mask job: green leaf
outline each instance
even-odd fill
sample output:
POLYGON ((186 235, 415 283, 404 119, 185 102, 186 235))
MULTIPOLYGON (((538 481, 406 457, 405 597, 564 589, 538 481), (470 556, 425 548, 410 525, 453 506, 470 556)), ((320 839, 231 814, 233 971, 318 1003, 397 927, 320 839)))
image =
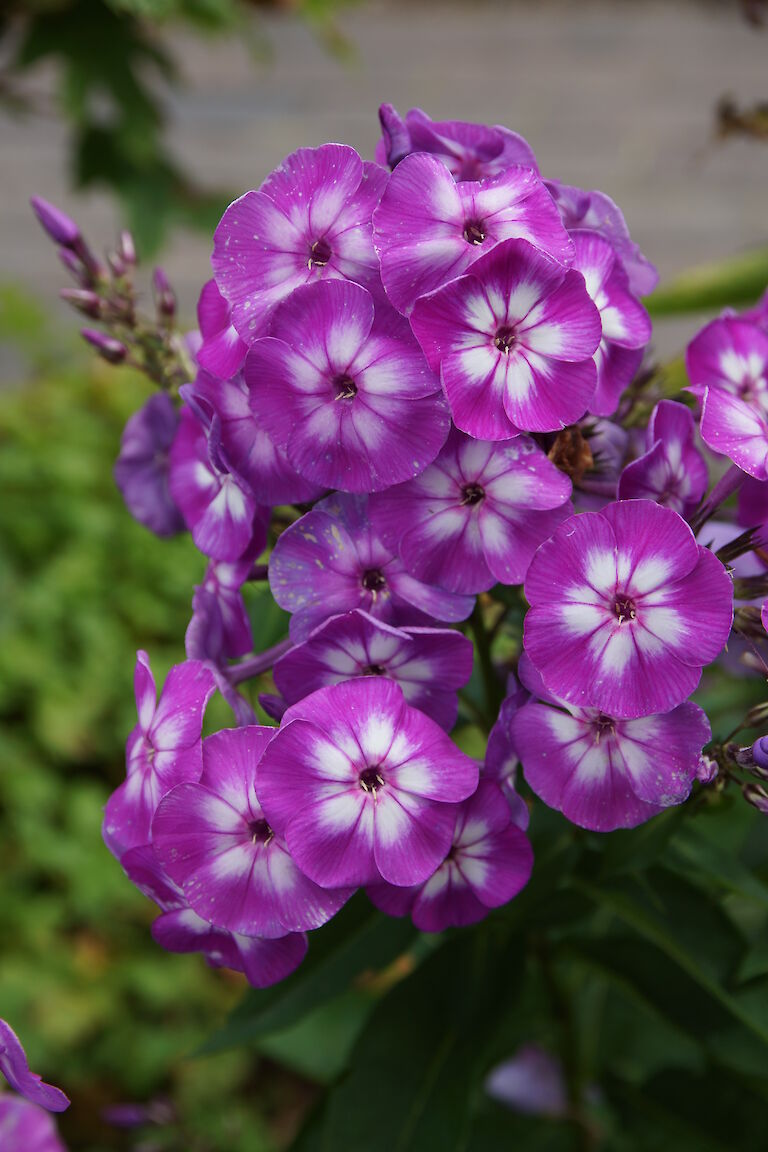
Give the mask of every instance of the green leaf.
POLYGON ((687 873, 690 879, 698 883, 705 881, 728 892, 734 893, 768 910, 768 886, 756 877, 739 859, 733 847, 720 845, 713 837, 704 834, 699 827, 689 823, 674 840, 669 853, 671 860, 687 873))
POLYGON ((342 911, 320 930, 310 934, 309 954, 297 971, 281 983, 269 989, 249 991, 223 1027, 208 1040, 202 1051, 213 1052, 252 1042, 266 1035, 286 1029, 323 1004, 345 992, 363 977, 386 967, 406 951, 417 935, 410 921, 385 916, 369 904, 363 894, 358 894, 342 911))
POLYGON ((699 312, 752 303, 768 286, 768 248, 760 248, 721 262, 700 265, 685 272, 652 293, 644 302, 652 317, 659 317, 699 312))
POLYGON ((473 1107, 489 1042, 504 998, 515 994, 522 964, 520 947, 508 949, 501 936, 494 939, 492 923, 455 936, 378 1004, 352 1053, 349 1074, 329 1097, 323 1152, 358 1149, 368 1152, 458 1152, 467 1148, 473 1120, 473 1107))

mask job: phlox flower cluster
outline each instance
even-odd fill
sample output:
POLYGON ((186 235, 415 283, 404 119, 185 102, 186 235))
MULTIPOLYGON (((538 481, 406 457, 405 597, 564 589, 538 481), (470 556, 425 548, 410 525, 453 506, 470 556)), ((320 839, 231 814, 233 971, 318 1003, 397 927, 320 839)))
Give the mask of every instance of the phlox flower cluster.
POLYGON ((338 143, 300 149, 226 210, 214 235, 211 278, 199 296, 199 332, 186 337, 189 376, 152 399, 127 425, 115 476, 132 514, 158 535, 186 526, 209 565, 192 601, 186 661, 171 669, 158 696, 145 652, 136 664, 137 725, 128 739, 126 780, 107 802, 103 837, 129 876, 159 907, 153 937, 171 951, 197 951, 262 987, 285 977, 303 960, 308 939, 361 888, 379 909, 430 933, 475 922, 515 898, 534 867, 527 825, 537 798, 581 827, 602 832, 634 826, 688 797, 695 782, 712 780, 709 720, 692 696, 706 667, 721 658, 733 624, 733 578, 715 551, 768 514, 768 325, 765 311, 716 319, 690 345, 690 402, 663 398, 643 367, 652 328, 641 298, 655 287, 656 271, 632 240, 620 210, 606 195, 543 178, 528 142, 506 128, 432 119, 416 108, 403 117, 385 104, 375 162, 338 143), (243 588, 264 579, 289 619, 288 635, 267 652, 255 652, 243 588), (471 758, 451 736, 460 710, 489 736, 483 762, 471 758), (231 703, 236 724, 217 733, 204 730, 206 705, 217 689, 231 703), (746 478, 737 525, 721 504, 746 478), (734 464, 706 496, 720 454, 734 464), (241 686, 259 677, 260 706, 241 686))

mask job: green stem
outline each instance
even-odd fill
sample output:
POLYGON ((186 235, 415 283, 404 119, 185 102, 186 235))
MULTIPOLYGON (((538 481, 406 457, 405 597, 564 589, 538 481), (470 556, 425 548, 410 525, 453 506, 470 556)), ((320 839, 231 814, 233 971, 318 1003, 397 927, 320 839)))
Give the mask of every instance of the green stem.
POLYGON ((496 716, 504 696, 504 687, 494 667, 491 655, 491 640, 483 618, 482 609, 478 600, 475 606, 470 621, 476 645, 484 687, 488 714, 492 717, 496 716))

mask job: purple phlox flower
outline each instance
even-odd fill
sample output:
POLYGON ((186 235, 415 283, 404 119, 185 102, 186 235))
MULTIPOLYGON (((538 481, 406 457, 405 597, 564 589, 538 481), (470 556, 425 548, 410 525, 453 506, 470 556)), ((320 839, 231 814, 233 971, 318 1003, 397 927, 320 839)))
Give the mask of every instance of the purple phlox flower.
POLYGON ((231 468, 221 443, 221 422, 215 412, 211 417, 208 429, 201 422, 200 415, 185 405, 182 409, 179 429, 170 451, 170 491, 200 551, 216 560, 233 561, 239 558, 257 537, 260 542, 259 553, 266 545, 270 509, 258 505, 250 487, 231 468))
POLYGON ((568 502, 572 483, 530 438, 521 436, 505 442, 475 440, 454 429, 439 456, 419 478, 390 489, 371 500, 370 511, 373 526, 387 545, 398 552, 409 573, 424 583, 434 584, 456 593, 473 594, 490 589, 497 581, 507 585, 521 584, 536 549, 572 511, 568 502))
POLYGON ((520 1047, 514 1056, 492 1069, 485 1081, 485 1090, 490 1097, 519 1113, 556 1118, 566 1117, 569 1110, 567 1088, 561 1063, 557 1058, 537 1045, 527 1044, 520 1047))
POLYGON ((431 372, 407 323, 383 300, 374 308, 374 299, 366 289, 349 281, 333 280, 300 287, 275 311, 269 337, 254 342, 244 366, 252 413, 274 441, 286 449, 289 462, 303 478, 324 486, 354 492, 372 492, 417 475, 433 460, 448 435, 449 417, 437 376, 431 372))
POLYGON ((4 1092, 0 1097, 0 1146, 4 1152, 68 1152, 59 1136, 53 1118, 43 1109, 20 1096, 4 1092))
POLYGON ((21 1043, 17 1035, 5 1020, 0 1019, 0 1071, 13 1089, 31 1103, 53 1112, 63 1112, 69 1105, 69 1099, 60 1089, 42 1081, 41 1077, 31 1072, 21 1043))
POLYGON ((646 452, 623 470, 619 483, 618 494, 620 499, 647 499, 670 508, 686 518, 692 513, 706 492, 708 481, 708 472, 705 460, 696 446, 695 423, 692 412, 681 403, 664 399, 656 405, 649 420, 646 439, 646 452))
POLYGON ((629 718, 669 711, 689 696, 699 683, 702 667, 715 659, 727 641, 733 617, 733 585, 724 567, 709 549, 698 546, 688 524, 675 512, 644 499, 614 502, 599 513, 582 513, 564 522, 536 553, 525 580, 525 595, 531 607, 525 619, 524 646, 550 692, 571 703, 601 710, 614 717, 629 718))
POLYGON ((363 162, 353 148, 332 142, 317 148, 302 148, 288 156, 257 190, 248 192, 229 206, 215 232, 212 264, 217 285, 232 308, 232 322, 242 337, 249 341, 267 331, 271 310, 297 287, 321 279, 338 278, 352 280, 374 290, 379 286, 378 260, 373 248, 371 218, 387 180, 387 171, 376 164, 363 162))
POLYGON ((200 781, 177 785, 160 803, 151 826, 154 851, 167 874, 181 887, 187 902, 201 916, 216 926, 242 935, 274 938, 319 927, 332 917, 353 893, 345 888, 329 892, 314 883, 297 868, 281 837, 272 830, 259 804, 256 788, 259 762, 276 729, 257 725, 219 732, 203 740, 203 773, 200 781))
POLYGON ((768 334, 755 324, 732 317, 720 317, 704 327, 687 348, 686 365, 691 384, 689 390, 702 397, 701 437, 713 452, 727 456, 741 469, 758 480, 768 479, 768 334))
POLYGON ((512 719, 512 730, 527 783, 548 806, 562 812, 570 821, 582 827, 601 832, 633 827, 687 798, 698 775, 701 751, 711 737, 710 725, 702 709, 688 700, 667 713, 622 720, 595 708, 579 708, 559 702, 560 708, 537 702, 527 703, 512 719))
POLYGON ((284 449, 275 444, 251 409, 248 386, 241 371, 229 380, 219 380, 209 373, 201 370, 192 386, 184 389, 186 397, 200 413, 216 414, 220 422, 221 444, 227 460, 231 462, 238 476, 244 480, 262 505, 276 505, 312 501, 322 495, 323 489, 298 475, 289 463, 284 449))
POLYGON ((114 467, 115 481, 132 516, 158 536, 168 536, 184 530, 185 522, 171 495, 169 484, 169 453, 179 425, 179 415, 170 397, 165 393, 156 393, 127 421, 121 439, 121 448, 114 467))
POLYGON ((454 726, 457 712, 457 691, 470 679, 473 663, 473 645, 462 633, 448 629, 426 628, 394 628, 358 608, 351 612, 332 617, 313 632, 305 642, 294 647, 276 663, 273 673, 276 687, 290 706, 323 687, 357 677, 384 676, 400 684, 408 704, 422 711, 448 731, 454 726))
POLYGON ((251 626, 241 590, 253 567, 253 561, 246 551, 244 559, 231 563, 211 561, 208 565, 203 583, 195 587, 192 603, 193 614, 184 637, 187 659, 210 660, 220 667, 227 661, 247 654, 253 647, 251 626))
POLYGON ((495 782, 500 788, 508 803, 513 823, 525 832, 529 822, 528 806, 516 790, 516 785, 519 760, 512 735, 512 718, 531 696, 526 688, 512 679, 514 683, 507 685, 508 694, 500 707, 498 716, 489 734, 482 776, 495 782))
POLYGON ((416 303, 411 318, 412 326, 432 368, 439 371, 456 426, 474 437, 485 440, 509 439, 520 431, 553 431, 582 418, 595 392, 596 370, 593 358, 601 337, 601 318, 588 294, 582 274, 567 270, 524 240, 503 241, 473 265, 470 272, 416 303))
POLYGON ((632 240, 624 217, 620 209, 606 194, 596 190, 587 191, 552 180, 547 180, 546 185, 560 212, 564 225, 568 230, 585 229, 598 233, 612 245, 627 274, 631 291, 636 295, 643 296, 653 291, 659 280, 657 269, 647 259, 632 240))
POLYGON ((533 853, 526 835, 513 820, 508 803, 498 785, 490 780, 481 780, 475 793, 459 806, 450 850, 429 879, 416 888, 399 888, 385 884, 371 885, 367 891, 374 904, 392 916, 410 914, 416 927, 425 932, 439 932, 451 927, 465 926, 481 920, 493 909, 508 903, 529 881, 533 862, 533 853))
POLYGON ((457 184, 440 159, 421 152, 403 159, 391 177, 374 216, 374 242, 381 261, 381 278, 390 301, 403 314, 409 315, 418 297, 434 291, 465 272, 504 238, 525 239, 565 266, 573 260, 573 245, 548 192, 536 173, 530 168, 514 165, 481 181, 468 180, 457 184))
POLYGON ((642 361, 644 349, 651 336, 651 321, 645 309, 630 289, 627 274, 615 250, 608 241, 594 232, 579 229, 571 233, 575 249, 572 267, 584 276, 587 290, 601 316, 602 338, 594 357, 597 370, 597 387, 590 405, 590 411, 599 416, 607 416, 615 412, 621 395, 633 379, 642 361))
POLYGON ((477 180, 503 172, 512 165, 523 165, 539 172, 535 156, 526 139, 503 126, 490 126, 460 121, 435 122, 420 108, 409 109, 403 122, 391 104, 383 104, 379 112, 383 135, 377 146, 376 160, 394 167, 407 153, 427 153, 437 156, 445 165, 457 181, 477 180))
POLYGON ((197 360, 201 367, 222 381, 230 379, 241 369, 247 350, 247 344, 243 341, 232 323, 230 306, 220 292, 215 280, 211 279, 204 285, 199 298, 197 308, 198 325, 202 339, 197 352, 197 360))
POLYGON ((456 816, 456 804, 474 792, 478 782, 478 768, 432 719, 406 704, 402 689, 391 680, 368 676, 321 689, 288 709, 280 728, 263 755, 256 777, 260 799, 270 826, 286 840, 289 851, 301 870, 318 884, 332 888, 385 882, 402 887, 421 883, 433 873, 450 849, 456 816))
POLYGON ((746 477, 738 491, 737 520, 738 524, 745 528, 756 527, 768 523, 768 482, 746 477))
POLYGON ((764 770, 768 770, 768 737, 762 735, 754 743, 752 747, 752 755, 756 765, 764 770))
POLYGON ((192 660, 175 666, 169 671, 158 702, 155 682, 146 652, 138 651, 134 681, 138 722, 128 738, 126 749, 126 779, 110 797, 105 808, 103 835, 108 848, 119 860, 127 849, 149 842, 152 817, 161 798, 179 782, 199 779, 202 771, 201 731, 205 707, 216 686, 212 671, 199 661, 192 660))
POLYGON ((284 979, 299 966, 307 951, 307 936, 303 933, 293 933, 274 939, 247 936, 215 927, 196 913, 189 905, 181 889, 164 872, 150 843, 130 850, 121 862, 130 880, 161 909, 161 913, 152 924, 152 935, 156 943, 168 951, 176 953, 202 953, 210 967, 226 967, 244 974, 251 985, 258 988, 267 987, 284 979))
POLYGON ((331 617, 360 607, 377 618, 398 626, 429 625, 435 620, 454 622, 468 618, 475 600, 423 583, 408 573, 395 551, 385 545, 371 523, 367 497, 337 494, 324 499, 282 533, 271 555, 269 563, 269 581, 273 596, 279 605, 292 614, 290 634, 295 643, 306 639, 312 630, 331 617))

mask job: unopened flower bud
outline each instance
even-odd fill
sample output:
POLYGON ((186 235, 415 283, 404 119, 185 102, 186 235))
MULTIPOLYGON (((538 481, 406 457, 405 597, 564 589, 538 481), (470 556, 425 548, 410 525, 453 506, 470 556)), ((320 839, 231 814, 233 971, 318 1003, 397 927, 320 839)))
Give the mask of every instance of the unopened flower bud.
POLYGON ((749 784, 744 787, 743 792, 745 799, 754 807, 764 814, 768 814, 768 791, 760 785, 754 784, 749 784))
POLYGON ((31 206, 43 228, 53 241, 67 249, 74 249, 82 239, 77 223, 51 203, 39 197, 33 196, 30 200, 31 206))
POLYGON ((121 255, 117 252, 109 252, 107 255, 107 262, 112 273, 119 278, 124 276, 126 272, 126 265, 121 255))
POLYGON ((93 283, 93 279, 89 271, 85 268, 80 260, 73 252, 66 248, 59 248, 58 253, 59 258, 64 267, 74 278, 79 283, 85 285, 89 285, 93 283))
POLYGON ((176 307, 176 298, 166 274, 162 268, 156 267, 153 274, 153 289, 156 306, 159 314, 162 318, 170 319, 175 315, 176 307))
POLYGON ((764 736, 759 738, 753 745, 751 750, 755 765, 760 769, 768 770, 768 736, 764 736))
POLYGON ((112 364, 120 364, 126 359, 128 351, 123 343, 95 329, 83 328, 80 335, 94 348, 103 359, 112 364))
POLYGON ((704 785, 711 784, 718 774, 719 768, 717 762, 713 759, 706 755, 701 754, 696 773, 697 779, 704 785))
POLYGON ((393 170, 397 165, 411 150, 410 133, 405 123, 392 105, 385 103, 379 107, 379 118, 383 134, 388 166, 393 170))
POLYGON ((768 702, 764 702, 753 706, 745 715, 744 727, 751 728, 762 726, 768 719, 768 702))
POLYGON ((95 292, 87 289, 62 289, 59 294, 61 298, 82 313, 97 320, 101 315, 101 301, 95 292))
POLYGON ((134 240, 131 232, 127 230, 123 230, 120 234, 117 251, 126 266, 135 266, 137 262, 136 250, 134 240))

